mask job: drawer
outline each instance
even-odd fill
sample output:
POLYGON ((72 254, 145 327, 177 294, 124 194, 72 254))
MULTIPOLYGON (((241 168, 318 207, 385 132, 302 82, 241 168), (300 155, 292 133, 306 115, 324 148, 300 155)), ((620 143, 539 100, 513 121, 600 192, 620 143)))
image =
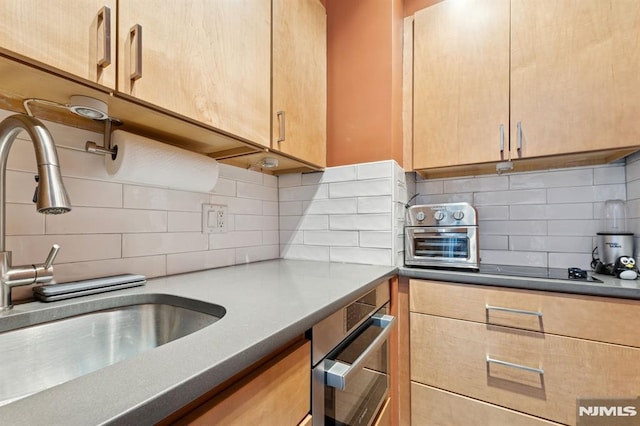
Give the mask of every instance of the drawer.
POLYGON ((412 425, 444 426, 457 425, 498 425, 521 426, 560 426, 559 424, 473 399, 417 383, 411 382, 411 403, 412 425))
POLYGON ((415 312, 524 329, 605 342, 640 347, 640 334, 638 330, 640 322, 640 301, 632 300, 515 289, 417 280, 410 280, 410 311, 415 312))
POLYGON ((640 349, 610 344, 454 319, 410 313, 411 339, 411 380, 561 423, 576 424, 576 403, 578 398, 635 398, 640 388, 640 349), (543 370, 539 373, 487 362, 487 356, 497 360, 543 370))

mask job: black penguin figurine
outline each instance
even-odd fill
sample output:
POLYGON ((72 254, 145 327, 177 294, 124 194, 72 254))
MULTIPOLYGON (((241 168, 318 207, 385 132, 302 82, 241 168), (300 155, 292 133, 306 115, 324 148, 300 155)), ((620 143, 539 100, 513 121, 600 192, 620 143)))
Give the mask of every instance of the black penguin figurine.
POLYGON ((635 280, 639 275, 639 271, 634 258, 627 256, 620 256, 616 261, 613 268, 613 275, 621 279, 635 280))

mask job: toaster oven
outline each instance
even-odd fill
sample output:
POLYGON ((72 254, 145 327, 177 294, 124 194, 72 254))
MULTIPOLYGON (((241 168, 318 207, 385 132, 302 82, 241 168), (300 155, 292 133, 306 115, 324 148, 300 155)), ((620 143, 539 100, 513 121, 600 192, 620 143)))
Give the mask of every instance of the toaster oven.
POLYGON ((479 269, 479 255, 477 214, 476 209, 468 203, 461 202, 459 203, 450 203, 412 206, 408 209, 405 230, 405 266, 429 267, 462 268, 475 270, 479 269))

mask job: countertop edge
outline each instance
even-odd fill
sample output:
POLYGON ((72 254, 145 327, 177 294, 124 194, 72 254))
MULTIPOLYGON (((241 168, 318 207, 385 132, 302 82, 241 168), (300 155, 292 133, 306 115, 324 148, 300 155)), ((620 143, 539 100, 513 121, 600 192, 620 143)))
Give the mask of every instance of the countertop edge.
POLYGON ((598 283, 553 279, 509 276, 439 269, 422 269, 406 267, 401 267, 397 270, 401 276, 418 279, 424 279, 459 283, 523 289, 596 296, 632 299, 640 299, 640 280, 622 280, 607 276, 597 275, 605 283, 598 283), (621 287, 628 282, 630 287, 621 287), (631 286, 632 282, 636 286, 631 286))

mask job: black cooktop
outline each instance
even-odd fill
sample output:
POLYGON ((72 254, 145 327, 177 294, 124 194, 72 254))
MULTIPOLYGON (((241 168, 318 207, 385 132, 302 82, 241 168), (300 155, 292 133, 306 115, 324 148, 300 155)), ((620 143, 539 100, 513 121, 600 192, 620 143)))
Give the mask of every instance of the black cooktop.
POLYGON ((481 264, 479 270, 480 273, 511 276, 555 279, 586 282, 603 283, 601 280, 592 276, 590 271, 577 270, 583 273, 573 273, 570 278, 569 268, 550 268, 506 265, 481 264))

